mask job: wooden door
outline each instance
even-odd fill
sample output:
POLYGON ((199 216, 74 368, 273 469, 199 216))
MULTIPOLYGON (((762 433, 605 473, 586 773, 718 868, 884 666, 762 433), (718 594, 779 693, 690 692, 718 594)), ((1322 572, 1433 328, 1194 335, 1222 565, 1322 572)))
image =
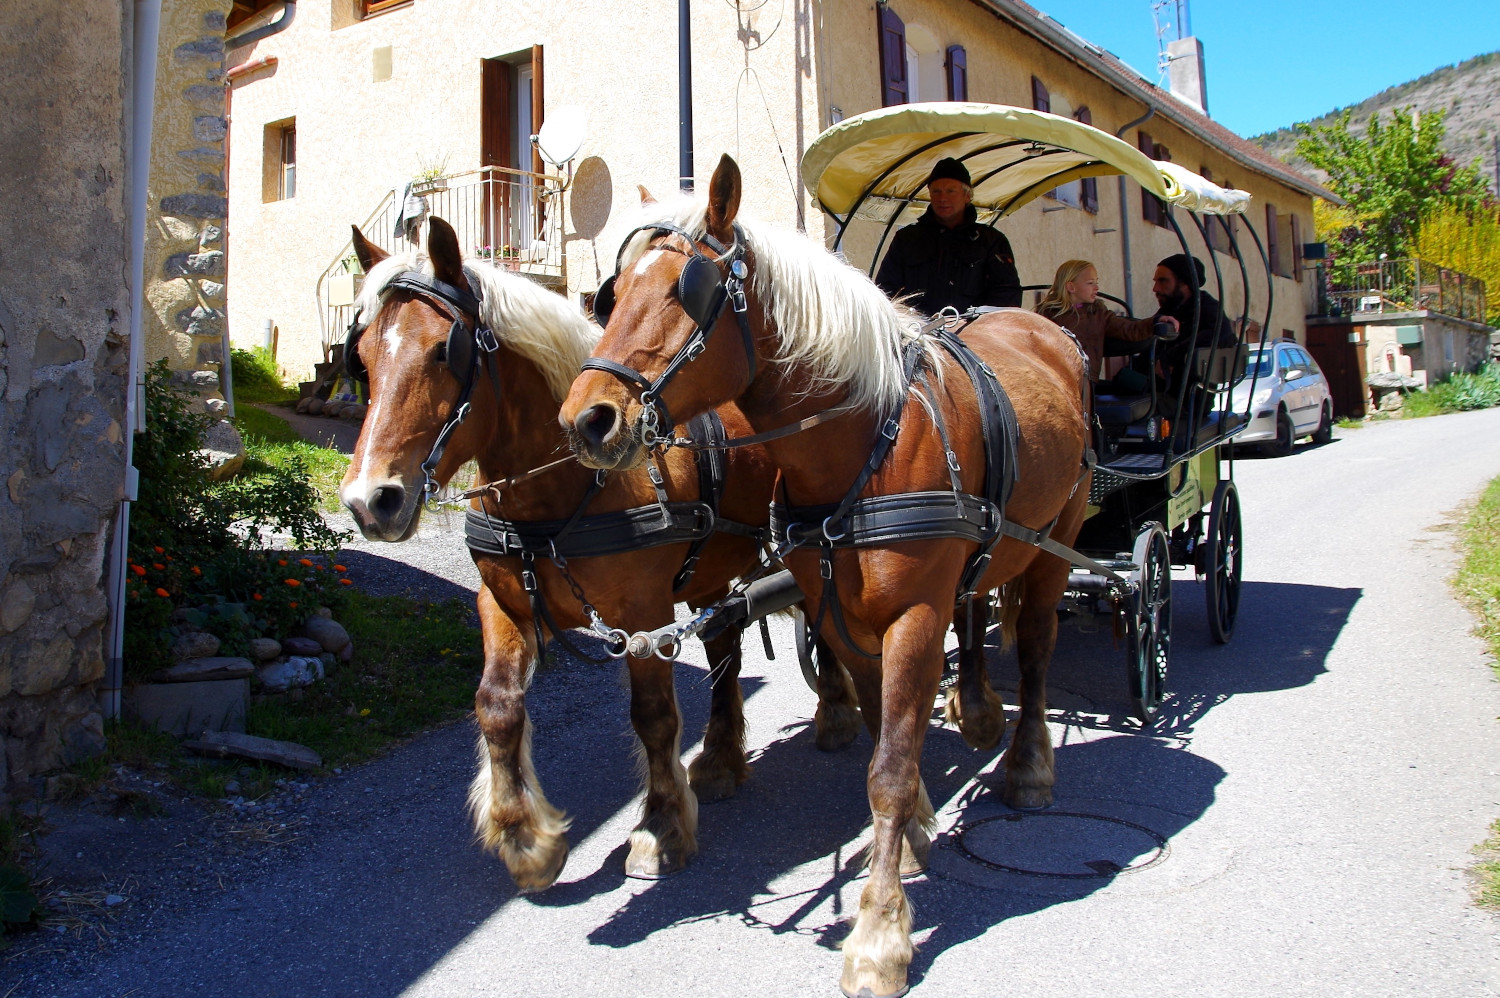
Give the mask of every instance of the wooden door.
MULTIPOLYGON (((482 63, 480 167, 507 167, 511 165, 511 82, 513 67, 501 59, 484 59, 482 63)), ((483 243, 498 254, 506 229, 504 221, 508 216, 508 189, 503 174, 484 173, 482 186, 481 229, 483 243)))
POLYGON ((1365 415, 1365 403, 1367 395, 1364 379, 1364 348, 1349 341, 1354 326, 1348 324, 1311 326, 1307 327, 1307 349, 1322 370, 1329 384, 1336 415, 1340 417, 1361 418, 1365 415))

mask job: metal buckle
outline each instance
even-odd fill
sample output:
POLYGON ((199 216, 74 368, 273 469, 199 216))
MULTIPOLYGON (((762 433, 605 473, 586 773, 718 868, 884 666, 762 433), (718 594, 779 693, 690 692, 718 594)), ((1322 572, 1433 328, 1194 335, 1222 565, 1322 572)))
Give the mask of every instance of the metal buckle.
POLYGON ((881 435, 890 441, 895 442, 899 433, 900 425, 898 420, 894 418, 890 418, 882 428, 881 435))
POLYGON ((949 469, 957 474, 962 470, 955 453, 951 449, 946 452, 947 461, 949 469))
POLYGON ((821 576, 825 581, 832 579, 832 567, 831 549, 825 548, 821 557, 819 570, 821 576))
POLYGON ((475 330, 475 339, 478 346, 487 353, 493 353, 501 349, 498 339, 490 328, 486 326, 481 326, 475 330))
POLYGON ((831 528, 832 514, 822 522, 822 532, 825 539, 830 543, 835 543, 840 540, 844 539, 847 535, 847 531, 841 530, 837 533, 831 533, 831 528))

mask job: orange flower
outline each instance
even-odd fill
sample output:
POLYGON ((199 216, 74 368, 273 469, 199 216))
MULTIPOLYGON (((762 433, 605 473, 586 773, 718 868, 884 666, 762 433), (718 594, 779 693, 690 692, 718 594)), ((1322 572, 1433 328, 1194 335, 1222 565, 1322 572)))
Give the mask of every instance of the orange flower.
POLYGON ((278 559, 277 564, 280 566, 285 566, 289 563, 284 559, 278 559))
POLYGON ((335 571, 342 573, 347 572, 346 566, 339 564, 335 564, 333 567, 335 571))
POLYGON ((158 570, 164 570, 165 566, 160 563, 153 563, 152 567, 158 570))
POLYGON ((312 567, 314 563, 310 559, 306 558, 301 558, 303 559, 299 559, 299 564, 306 567, 312 567))
POLYGON ((158 554, 164 554, 164 547, 160 546, 154 546, 153 551, 158 554))
POLYGON ((352 584, 352 580, 347 578, 343 578, 339 580, 340 584, 348 586, 352 584))
POLYGON ((132 565, 131 568, 134 573, 139 576, 143 576, 146 574, 146 570, 143 566, 137 565, 132 565))
POLYGON ((202 570, 197 566, 192 566, 191 569, 194 575, 202 576, 202 570))
POLYGON ((288 604, 290 608, 296 608, 298 604, 297 603, 296 601, 293 601, 288 604))
POLYGON ((261 594, 257 593, 252 594, 252 599, 255 601, 262 601, 263 598, 261 594))
POLYGON ((285 584, 291 587, 297 587, 301 585, 301 583, 299 580, 290 578, 285 580, 285 584))
POLYGON ((321 571, 325 570, 325 566, 320 564, 314 566, 317 571, 321 571))
POLYGON ((155 594, 163 598, 169 598, 170 596, 169 591, 159 587, 155 589, 155 594))

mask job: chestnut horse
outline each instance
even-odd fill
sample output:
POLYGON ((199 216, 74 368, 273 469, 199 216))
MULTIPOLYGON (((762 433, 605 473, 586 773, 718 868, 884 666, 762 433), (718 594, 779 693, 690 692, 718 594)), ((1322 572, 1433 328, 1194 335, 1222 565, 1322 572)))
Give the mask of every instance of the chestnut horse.
MULTIPOLYGON (((429 258, 389 257, 354 229, 354 249, 367 276, 358 302, 364 330, 353 343, 351 371, 366 372, 372 400, 339 495, 368 540, 402 541, 416 531, 427 479, 424 459, 441 452, 430 479, 445 484, 466 461, 477 461, 480 483, 495 483, 553 462, 559 465, 533 477, 474 497, 470 507, 518 525, 567 522, 589 493, 598 474, 571 460, 557 417, 560 399, 596 341, 599 331, 573 304, 522 276, 475 262, 463 263, 452 227, 434 217, 429 227, 429 258), (476 358, 475 325, 493 332, 492 352, 457 372, 458 336, 469 337, 467 357, 476 358), (439 436, 461 398, 463 374, 471 377, 470 412, 440 448, 439 436), (453 314, 467 301, 479 314, 453 314)), ((590 622, 561 569, 544 555, 525 565, 521 557, 471 550, 483 583, 477 598, 486 661, 476 697, 479 761, 469 800, 481 846, 498 854, 521 890, 542 890, 558 878, 568 852, 566 816, 546 800, 533 765, 525 692, 539 656, 542 628, 584 626, 590 622), (531 570, 550 618, 538 622, 526 585, 531 570)), ((738 628, 705 642, 713 674, 711 712, 702 750, 685 774, 680 759, 681 721, 673 685, 673 663, 656 657, 628 658, 632 723, 644 750, 646 793, 643 816, 631 835, 626 874, 652 879, 676 871, 696 852, 697 800, 729 796, 746 777, 738 628)), ((676 543, 566 561, 566 569, 591 604, 614 627, 649 629, 672 622, 674 598, 702 607, 725 594, 731 580, 758 565, 754 538, 716 532, 708 540, 683 591, 671 589, 689 545, 676 543)), ((763 449, 745 448, 729 454, 720 516, 746 525, 765 525, 774 472, 763 449)), ((608 474, 586 509, 588 516, 655 504, 657 493, 644 470, 608 474)), ((818 716, 820 747, 848 742, 858 730, 852 694, 844 681, 827 683, 818 716)), ((693 456, 678 452, 660 463, 666 495, 673 500, 698 498, 699 478, 693 456)), ((747 432, 749 426, 733 407, 719 409, 727 433, 747 432)))
MULTIPOLYGON (((985 676, 982 645, 968 628, 988 615, 990 593, 998 589, 1018 632, 1020 716, 1006 754, 1003 799, 1014 808, 1050 805, 1054 775, 1052 744, 1046 721, 1045 681, 1070 564, 1012 536, 989 533, 991 561, 974 562, 983 542, 951 536, 850 546, 837 543, 860 528, 859 517, 838 518, 851 508, 869 511, 871 497, 948 497, 984 495, 986 463, 980 391, 954 354, 859 273, 807 238, 738 219, 742 178, 727 155, 713 174, 708 197, 632 234, 605 299, 611 309, 602 339, 562 406, 562 422, 584 464, 613 469, 644 454, 642 434, 662 405, 678 420, 733 399, 758 433, 826 413, 826 422, 767 444, 782 476, 778 499, 803 543, 783 558, 817 612, 822 632, 852 675, 875 746, 867 781, 874 828, 869 877, 844 953, 841 987, 848 996, 903 994, 912 953, 910 909, 900 879, 902 850, 933 817, 919 775, 920 753, 944 666, 944 640, 951 621, 961 629, 960 681, 948 707, 970 745, 993 747, 1004 732, 1004 709, 985 676), (701 307, 716 280, 731 304, 710 314, 701 307), (966 568, 972 567, 967 593, 959 593, 966 568), (827 519, 796 518, 812 508, 827 519)), ((983 315, 962 330, 962 341, 993 371, 1014 409, 1013 484, 1003 518, 1071 545, 1085 515, 1088 430, 1082 355, 1069 334, 1034 313, 1007 308, 983 315)))

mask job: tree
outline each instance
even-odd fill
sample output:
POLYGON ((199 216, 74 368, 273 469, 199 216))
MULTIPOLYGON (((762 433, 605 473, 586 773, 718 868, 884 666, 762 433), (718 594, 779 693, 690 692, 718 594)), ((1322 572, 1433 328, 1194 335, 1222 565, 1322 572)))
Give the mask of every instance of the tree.
POLYGON ((1320 230, 1319 236, 1331 242, 1331 249, 1343 262, 1354 263, 1377 259, 1383 252, 1391 257, 1410 256, 1423 216, 1444 207, 1470 212, 1480 210, 1492 196, 1476 166, 1461 167, 1441 151, 1445 112, 1441 110, 1415 115, 1408 109, 1395 109, 1387 126, 1373 114, 1363 138, 1350 132, 1351 111, 1345 110, 1331 126, 1298 125, 1297 154, 1327 175, 1326 187, 1349 203, 1346 212, 1324 213, 1331 230, 1320 230))
POLYGON ((1415 254, 1422 259, 1479 278, 1485 282, 1487 321, 1492 325, 1500 323, 1500 210, 1491 205, 1487 210, 1467 211, 1451 206, 1438 209, 1424 218, 1412 247, 1415 254))

